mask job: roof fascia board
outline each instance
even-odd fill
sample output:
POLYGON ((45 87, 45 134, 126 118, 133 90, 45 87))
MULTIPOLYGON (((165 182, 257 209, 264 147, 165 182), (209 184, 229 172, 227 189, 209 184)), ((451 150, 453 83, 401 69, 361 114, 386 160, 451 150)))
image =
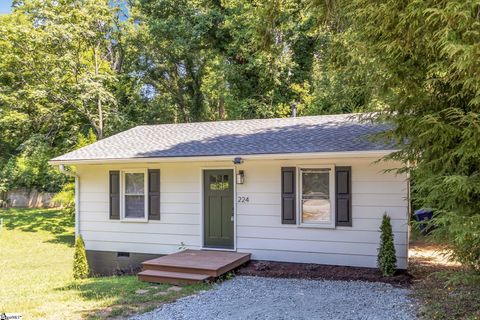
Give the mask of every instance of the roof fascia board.
POLYGON ((206 156, 166 157, 132 158, 120 158, 98 159, 93 159, 59 160, 51 160, 47 163, 51 165, 71 165, 94 164, 119 163, 157 163, 161 162, 165 163, 172 162, 191 162, 226 161, 233 160, 234 157, 240 157, 244 160, 275 160, 298 159, 320 158, 324 159, 333 158, 348 158, 353 157, 357 158, 368 157, 366 158, 376 157, 380 158, 398 150, 376 150, 372 151, 356 151, 334 152, 302 153, 270 154, 235 155, 206 156))

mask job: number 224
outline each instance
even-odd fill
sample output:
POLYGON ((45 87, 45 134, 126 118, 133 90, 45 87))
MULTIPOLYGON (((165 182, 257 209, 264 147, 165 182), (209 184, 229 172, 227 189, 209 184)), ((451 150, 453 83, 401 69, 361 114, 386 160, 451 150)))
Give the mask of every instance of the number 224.
POLYGON ((247 196, 238 196, 237 202, 240 203, 249 203, 249 197, 247 196))

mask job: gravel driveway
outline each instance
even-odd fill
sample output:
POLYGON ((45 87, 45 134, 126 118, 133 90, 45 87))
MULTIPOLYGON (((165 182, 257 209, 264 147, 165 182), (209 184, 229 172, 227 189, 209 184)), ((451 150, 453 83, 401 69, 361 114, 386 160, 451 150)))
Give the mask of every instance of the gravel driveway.
POLYGON ((159 319, 209 319, 355 319, 415 319, 414 312, 414 301, 408 297, 409 290, 394 287, 388 284, 364 282, 324 281, 293 279, 281 279, 238 276, 232 280, 226 281, 216 286, 211 290, 192 296, 184 298, 148 313, 131 318, 136 320, 159 319))

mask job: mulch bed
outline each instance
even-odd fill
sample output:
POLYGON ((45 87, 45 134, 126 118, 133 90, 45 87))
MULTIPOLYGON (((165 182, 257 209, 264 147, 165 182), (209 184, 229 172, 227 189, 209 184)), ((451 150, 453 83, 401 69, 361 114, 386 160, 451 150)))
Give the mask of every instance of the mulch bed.
POLYGON ((404 270, 399 271, 392 277, 383 277, 380 271, 374 268, 352 267, 324 265, 265 261, 250 261, 249 263, 239 268, 236 272, 237 275, 254 276, 280 278, 320 279, 327 280, 360 281, 379 282, 388 283, 398 287, 406 287, 410 286, 412 279, 411 275, 404 270))

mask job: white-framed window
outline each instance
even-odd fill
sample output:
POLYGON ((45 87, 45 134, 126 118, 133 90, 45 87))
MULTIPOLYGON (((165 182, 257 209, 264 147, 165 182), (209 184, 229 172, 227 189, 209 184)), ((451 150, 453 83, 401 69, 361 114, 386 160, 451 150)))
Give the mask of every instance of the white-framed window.
POLYGON ((303 226, 333 228, 335 225, 335 195, 334 166, 308 166, 308 167, 298 167, 298 199, 299 225, 303 226))
POLYGON ((121 170, 121 219, 127 221, 148 221, 148 177, 146 169, 130 169, 130 170, 121 170))

